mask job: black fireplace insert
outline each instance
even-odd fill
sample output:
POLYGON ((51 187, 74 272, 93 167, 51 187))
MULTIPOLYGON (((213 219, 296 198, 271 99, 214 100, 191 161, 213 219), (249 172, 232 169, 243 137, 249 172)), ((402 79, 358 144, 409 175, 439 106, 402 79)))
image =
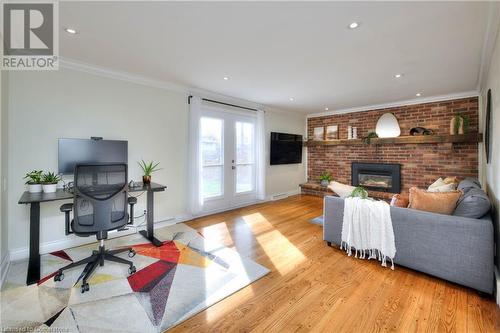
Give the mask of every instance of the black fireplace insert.
POLYGON ((401 185, 400 164, 390 164, 368 163, 363 163, 353 162, 351 167, 352 183, 353 186, 361 186, 369 190, 393 193, 400 193, 401 189, 401 185))

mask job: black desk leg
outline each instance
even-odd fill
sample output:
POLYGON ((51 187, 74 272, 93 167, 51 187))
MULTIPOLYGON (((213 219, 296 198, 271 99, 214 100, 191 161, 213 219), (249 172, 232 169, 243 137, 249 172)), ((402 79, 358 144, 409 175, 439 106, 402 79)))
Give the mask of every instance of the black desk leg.
POLYGON ((39 244, 40 222, 40 202, 33 202, 30 206, 30 240, 29 257, 29 261, 27 277, 27 285, 37 283, 40 279, 40 261, 39 244))
POLYGON ((151 243, 158 247, 164 244, 161 241, 154 237, 154 191, 148 190, 147 193, 147 230, 143 230, 139 231, 139 233, 149 240, 151 243))

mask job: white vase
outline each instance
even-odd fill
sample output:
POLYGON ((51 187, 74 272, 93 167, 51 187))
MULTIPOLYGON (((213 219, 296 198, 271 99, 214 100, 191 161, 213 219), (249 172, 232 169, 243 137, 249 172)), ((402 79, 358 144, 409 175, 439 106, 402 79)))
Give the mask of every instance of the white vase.
POLYGON ((57 186, 57 184, 42 184, 44 194, 45 193, 52 193, 56 192, 57 186))
POLYGON ((28 184, 28 191, 31 193, 38 193, 42 192, 42 185, 40 184, 28 184))

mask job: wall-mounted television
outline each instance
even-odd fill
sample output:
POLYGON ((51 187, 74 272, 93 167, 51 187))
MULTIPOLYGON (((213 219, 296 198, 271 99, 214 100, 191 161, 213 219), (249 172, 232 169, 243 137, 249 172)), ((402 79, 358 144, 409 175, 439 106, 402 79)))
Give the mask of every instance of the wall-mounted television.
POLYGON ((283 133, 271 132, 270 163, 271 165, 292 164, 302 163, 302 158, 303 142, 302 135, 291 134, 283 133))
POLYGON ((58 140, 58 172, 61 174, 73 174, 75 165, 81 163, 128 163, 128 141, 93 139, 80 139, 62 138, 58 140))

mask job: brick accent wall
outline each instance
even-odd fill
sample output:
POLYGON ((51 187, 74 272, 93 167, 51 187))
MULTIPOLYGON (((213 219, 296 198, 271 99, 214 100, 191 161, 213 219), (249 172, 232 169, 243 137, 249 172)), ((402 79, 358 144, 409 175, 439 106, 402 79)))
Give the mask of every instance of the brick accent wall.
MULTIPOLYGON (((413 186, 425 188, 439 177, 453 176, 464 177, 478 177, 478 143, 467 143, 465 144, 403 144, 348 146, 312 146, 307 148, 308 168, 308 181, 316 181, 322 172, 329 171, 338 182, 351 184, 351 162, 386 163, 401 163, 402 191, 406 191, 413 186)), ((358 139, 366 136, 368 132, 374 131, 378 118, 383 114, 389 112, 393 113, 399 121, 402 136, 409 135, 410 128, 418 126, 433 129, 436 134, 449 134, 451 118, 458 112, 470 118, 470 132, 478 132, 478 97, 390 108, 345 114, 308 118, 308 137, 312 137, 314 127, 332 125, 339 125, 339 139, 347 139, 347 129, 349 125, 358 128, 358 139)))

